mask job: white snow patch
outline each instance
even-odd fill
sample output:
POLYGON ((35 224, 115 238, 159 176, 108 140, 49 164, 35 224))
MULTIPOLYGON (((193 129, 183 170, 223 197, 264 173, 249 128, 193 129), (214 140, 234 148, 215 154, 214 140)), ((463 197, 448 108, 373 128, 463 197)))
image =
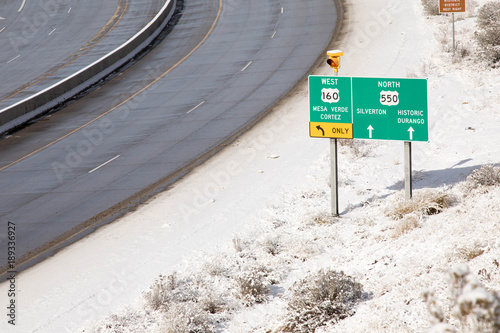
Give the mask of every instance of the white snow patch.
MULTIPOLYGON (((167 275, 177 272, 179 278, 199 283, 198 297, 201 303, 212 295, 222 295, 222 306, 228 310, 221 315, 219 330, 230 332, 265 332, 280 326, 287 309, 287 294, 294 283, 321 269, 341 270, 363 285, 365 299, 357 305, 355 315, 318 330, 324 332, 425 332, 452 332, 457 323, 452 310, 454 305, 447 276, 450 268, 466 264, 473 282, 459 300, 461 305, 493 301, 491 291, 500 290, 500 186, 472 188, 463 182, 474 169, 499 162, 500 70, 488 68, 473 58, 453 59, 449 50, 451 22, 446 16, 424 17, 419 1, 347 0, 346 32, 343 41, 334 47, 344 51, 340 76, 428 77, 430 142, 413 144, 414 194, 443 192, 457 199, 455 203, 437 215, 418 214, 398 220, 388 216, 403 193, 403 143, 387 141, 341 141, 339 152, 340 204, 341 218, 330 217, 328 140, 308 138, 307 84, 300 86, 264 120, 222 152, 178 182, 172 189, 159 195, 142 208, 99 230, 18 276, 18 324, 12 328, 5 319, 0 322, 1 332, 88 332, 90 327, 101 328, 107 322, 128 326, 127 332, 143 332, 164 325, 165 314, 145 309, 142 297, 160 274, 167 275), (246 308, 238 297, 237 277, 249 268, 264 272, 269 293, 263 303, 246 308), (421 295, 431 290, 446 322, 433 327, 433 319, 421 295), (283 139, 283 132, 295 134, 283 139)), ((457 41, 472 49, 474 15, 457 16, 457 41)), ((190 313, 196 309, 176 305, 171 311, 190 313)), ((332 71, 326 65, 313 74, 330 75, 332 71)), ((7 295, 8 284, 1 283, 0 295, 7 295)))

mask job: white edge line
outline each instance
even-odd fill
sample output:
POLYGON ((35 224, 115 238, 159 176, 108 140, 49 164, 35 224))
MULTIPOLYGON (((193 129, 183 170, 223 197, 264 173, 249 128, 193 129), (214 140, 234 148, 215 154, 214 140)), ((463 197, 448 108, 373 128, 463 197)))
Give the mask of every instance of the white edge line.
POLYGON ((277 32, 278 31, 274 31, 274 32, 271 37, 272 40, 275 36, 277 32))
POLYGON ((19 55, 15 57, 8 61, 6 62, 9 63, 15 60, 21 56, 19 55))
POLYGON ((19 7, 18 12, 21 12, 23 9, 25 5, 26 1, 27 0, 23 0, 23 1, 20 8, 19 7))
POLYGON ((113 161, 121 156, 122 155, 118 155, 104 163, 97 167, 93 169, 88 172, 89 174, 97 170, 113 161))
POLYGON ((252 63, 254 61, 250 61, 242 70, 241 68, 241 72, 245 71, 252 63))
POLYGON ((199 107, 206 102, 204 101, 201 102, 197 105, 188 111, 186 114, 189 114, 190 113, 199 107))

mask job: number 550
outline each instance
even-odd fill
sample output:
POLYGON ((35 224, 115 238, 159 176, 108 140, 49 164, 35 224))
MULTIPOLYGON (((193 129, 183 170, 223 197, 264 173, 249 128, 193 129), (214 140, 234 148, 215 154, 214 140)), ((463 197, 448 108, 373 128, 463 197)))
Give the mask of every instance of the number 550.
POLYGON ((391 106, 392 105, 398 105, 399 103, 399 95, 397 91, 382 91, 380 94, 380 103, 383 105, 391 106))

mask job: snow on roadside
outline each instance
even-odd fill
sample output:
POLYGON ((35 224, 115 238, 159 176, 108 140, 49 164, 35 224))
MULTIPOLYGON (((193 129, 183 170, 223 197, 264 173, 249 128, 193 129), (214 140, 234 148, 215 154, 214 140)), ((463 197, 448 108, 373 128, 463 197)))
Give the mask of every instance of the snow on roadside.
MULTIPOLYGON (((498 70, 491 70, 472 56, 453 59, 449 51, 449 34, 443 34, 450 22, 444 17, 423 17, 419 4, 403 5, 384 1, 348 3, 350 29, 341 48, 346 53, 341 74, 356 76, 404 76, 429 78, 430 142, 426 144, 415 144, 414 161, 415 196, 428 197, 440 193, 451 198, 452 205, 439 214, 430 216, 417 214, 401 220, 396 220, 387 215, 402 201, 402 166, 400 144, 389 142, 341 141, 340 153, 340 185, 342 217, 332 219, 329 215, 329 156, 326 152, 309 171, 310 179, 304 186, 283 190, 277 204, 268 205, 268 210, 253 227, 241 233, 232 240, 246 246, 257 262, 270 270, 266 273, 272 276, 271 292, 266 302, 249 308, 233 307, 229 322, 223 322, 218 329, 230 332, 265 332, 278 329, 285 318, 289 291, 294 283, 321 269, 332 269, 345 272, 363 285, 366 297, 358 306, 355 315, 319 330, 326 332, 423 332, 431 327, 431 317, 423 300, 423 293, 431 289, 444 309, 446 318, 456 325, 458 320, 451 315, 453 303, 447 278, 448 268, 466 263, 488 290, 500 290, 500 248, 498 219, 500 215, 500 188, 494 187, 471 193, 463 180, 475 169, 485 164, 497 162, 499 149, 495 118, 499 116, 494 107, 500 103, 498 70), (354 52, 369 51, 369 56, 382 62, 378 68, 359 65, 361 56, 354 52), (390 45, 392 52, 385 50, 390 45)), ((462 15, 457 23, 457 38, 468 41, 459 44, 470 51, 475 49, 472 40, 474 20, 472 15, 462 15)), ((237 250, 231 248, 217 255, 227 264, 233 260, 237 250)), ((226 284, 223 289, 238 290, 235 286, 226 284)))
MULTIPOLYGON (((116 324, 115 331, 134 332, 154 331, 161 325, 182 325, 174 321, 167 322, 165 313, 146 307, 141 296, 160 274, 173 281, 179 293, 169 297, 196 299, 189 305, 174 305, 173 320, 197 311, 196 319, 201 321, 199 304, 214 310, 221 332, 263 332, 280 327, 286 315, 290 289, 295 283, 322 269, 342 271, 362 284, 364 293, 354 315, 319 330, 326 332, 423 332, 431 327, 431 319, 422 295, 425 291, 432 290, 446 317, 456 323, 451 314, 452 300, 447 276, 450 268, 465 262, 488 290, 500 290, 499 243, 500 187, 492 187, 469 190, 464 182, 470 173, 484 165, 498 163, 500 134, 497 129, 500 82, 499 70, 490 69, 471 58, 455 62, 442 46, 440 30, 452 28, 447 17, 425 17, 418 1, 374 0, 346 0, 347 20, 342 42, 334 47, 344 50, 340 75, 384 77, 428 77, 430 142, 413 144, 415 196, 443 193, 456 201, 437 216, 415 214, 397 221, 389 215, 402 199, 403 181, 403 151, 401 142, 355 140, 340 142, 339 161, 341 218, 329 218, 329 157, 327 140, 308 138, 307 85, 302 85, 276 107, 273 113, 229 147, 138 210, 61 251, 55 256, 20 274, 22 314, 17 332, 114 331, 105 325, 116 324), (238 294, 240 280, 247 270, 257 270, 269 291, 264 301, 248 308, 238 294)), ((471 40, 472 17, 457 22, 457 40, 471 40)), ((314 74, 331 75, 331 70, 324 65, 314 74)), ((3 283, 0 293, 7 293, 3 283)))

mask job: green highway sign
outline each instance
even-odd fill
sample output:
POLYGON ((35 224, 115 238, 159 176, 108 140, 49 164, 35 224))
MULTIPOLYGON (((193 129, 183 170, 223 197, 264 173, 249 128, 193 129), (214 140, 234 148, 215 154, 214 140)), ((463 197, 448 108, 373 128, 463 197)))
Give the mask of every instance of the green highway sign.
POLYGON ((428 141, 428 126, 427 83, 426 79, 399 79, 377 78, 356 78, 352 77, 353 129, 354 138, 365 139, 397 140, 406 141, 428 141))
POLYGON ((428 128, 427 79, 419 79, 341 77, 309 76, 310 132, 310 137, 347 138, 410 141, 428 141, 428 128))
POLYGON ((347 77, 333 77, 309 76, 310 108, 310 122, 317 122, 342 123, 352 123, 351 100, 351 80, 347 77))
POLYGON ((310 133, 311 137, 346 138, 352 138, 352 121, 351 78, 347 77, 337 77, 309 76, 309 98, 310 120, 310 133))

